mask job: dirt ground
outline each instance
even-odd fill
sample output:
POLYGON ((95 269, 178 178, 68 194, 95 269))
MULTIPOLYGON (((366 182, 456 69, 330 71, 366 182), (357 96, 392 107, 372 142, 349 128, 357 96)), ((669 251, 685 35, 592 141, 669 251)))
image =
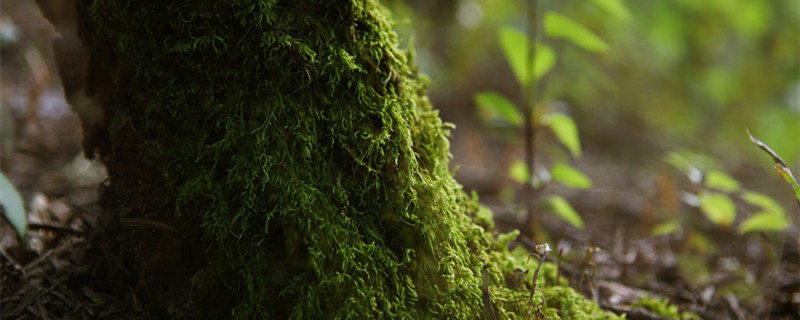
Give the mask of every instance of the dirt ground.
MULTIPOLYGON (((0 319, 135 319, 142 306, 126 280, 126 266, 109 263, 114 258, 91 242, 92 236, 102 226, 97 223, 102 214, 96 195, 106 177, 101 163, 88 161, 82 156, 80 123, 65 101, 53 60, 49 41, 55 34, 31 0, 7 0, 0 3, 0 168, 19 190, 26 202, 29 215, 29 235, 21 241, 4 217, 0 226, 0 319)), ((704 319, 800 319, 800 257, 797 240, 798 230, 795 225, 784 234, 741 237, 733 230, 718 230, 689 217, 703 233, 686 233, 655 237, 649 232, 657 221, 657 207, 670 202, 681 212, 692 212, 678 201, 675 192, 682 183, 679 176, 663 168, 625 165, 588 145, 585 158, 578 165, 593 178, 596 187, 586 191, 554 190, 570 199, 589 227, 579 232, 559 220, 546 215, 542 217, 541 226, 555 249, 551 258, 559 263, 572 285, 607 309, 627 313, 629 319, 661 319, 656 314, 629 305, 644 295, 665 298, 704 319), (692 275, 690 271, 698 269, 707 274, 692 275)), ((497 152, 517 152, 500 149, 473 124, 447 108, 446 100, 455 101, 454 97, 433 95, 434 106, 441 106, 443 116, 457 125, 452 144, 454 163, 461 167, 457 176, 467 190, 479 190, 483 204, 494 210, 500 232, 508 232, 521 225, 523 219, 516 209, 499 199, 500 190, 507 181, 496 178, 506 169, 491 162, 497 152)), ((511 245, 532 246, 532 240, 517 239, 511 245)))

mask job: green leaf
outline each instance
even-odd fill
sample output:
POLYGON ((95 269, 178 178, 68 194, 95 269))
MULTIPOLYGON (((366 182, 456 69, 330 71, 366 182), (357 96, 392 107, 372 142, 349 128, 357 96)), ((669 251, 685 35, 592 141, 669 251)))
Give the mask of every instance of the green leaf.
POLYGON ((777 215, 784 216, 786 215, 784 209, 776 202, 770 197, 761 193, 753 192, 749 192, 742 193, 741 197, 744 201, 750 204, 761 208, 760 212, 777 215))
POLYGON ((0 172, 0 205, 5 209, 4 212, 7 218, 18 234, 22 238, 25 234, 27 226, 27 216, 24 208, 22 199, 18 191, 2 172, 0 172))
POLYGON ((605 11, 614 16, 624 21, 629 21, 630 17, 630 13, 622 2, 621 0, 592 0, 593 3, 605 11))
POLYGON ((552 113, 547 115, 542 118, 543 124, 549 126, 559 140, 570 152, 575 157, 581 157, 581 147, 577 127, 571 117, 558 113, 552 113))
POLYGON ((552 69, 556 62, 556 55, 552 48, 545 44, 537 43, 535 61, 533 64, 534 68, 534 74, 537 79, 545 75, 548 71, 552 69))
POLYGON ((693 168, 693 165, 686 159, 677 152, 670 152, 664 159, 664 161, 672 165, 678 169, 685 173, 690 171, 690 168, 693 168))
POLYGON ((774 214, 767 212, 763 212, 754 215, 744 220, 739 226, 738 230, 741 235, 749 232, 770 231, 783 231, 791 224, 788 218, 784 215, 774 214))
POLYGON ((499 39, 501 48, 517 79, 522 84, 526 84, 531 80, 529 72, 528 57, 528 51, 530 46, 529 41, 525 34, 515 29, 508 27, 504 27, 499 32, 499 39))
POLYGON ((715 188, 723 191, 730 192, 734 192, 739 190, 740 186, 737 180, 722 172, 715 170, 710 170, 706 175, 705 183, 707 187, 711 188, 715 188))
POLYGON ((524 85, 530 83, 533 74, 538 79, 547 73, 556 63, 556 55, 553 49, 546 44, 540 43, 536 43, 536 54, 534 62, 529 64, 530 44, 528 39, 525 34, 513 28, 505 27, 499 31, 500 46, 518 82, 524 85))
POLYGON ((520 160, 515 160, 517 161, 513 162, 509 169, 509 177, 513 180, 521 184, 526 184, 530 179, 530 171, 528 167, 524 162, 520 160))
POLYGON ((781 177, 793 187, 797 201, 798 205, 800 205, 800 185, 797 180, 793 175, 791 171, 785 161, 774 151, 767 145, 761 141, 752 136, 748 128, 746 131, 752 143, 756 144, 759 147, 773 158, 775 170, 779 173, 781 177))
POLYGON ((484 120, 501 120, 518 127, 523 124, 523 117, 515 105, 505 97, 495 92, 480 92, 475 95, 475 100, 479 108, 479 112, 484 120))
POLYGON ((575 227, 579 229, 583 229, 585 225, 583 221, 579 215, 569 203, 562 197, 555 195, 551 195, 545 199, 553 213, 559 218, 565 221, 575 227))
POLYGON ((701 210, 712 223, 719 226, 728 226, 732 224, 736 215, 736 207, 732 200, 726 195, 718 193, 706 193, 701 195, 701 210))
POLYGON ((566 164, 560 163, 556 163, 551 170, 552 177, 556 180, 569 187, 581 189, 587 189, 592 187, 592 181, 580 171, 566 164))
POLYGON ((686 174, 689 179, 694 183, 698 183, 702 181, 703 176, 703 172, 696 167, 688 160, 684 156, 677 152, 670 152, 663 160, 672 165, 686 174))
POLYGON ((544 22, 545 33, 549 36, 555 38, 563 38, 569 40, 580 47, 588 51, 604 53, 610 49, 608 44, 588 29, 565 16, 554 12, 546 12, 544 22))
POLYGON ((800 205, 800 185, 791 172, 787 167, 782 167, 776 166, 775 170, 778 172, 785 181, 791 184, 795 192, 795 195, 799 205, 800 205))
POLYGON ((740 196, 744 201, 761 209, 758 213, 746 219, 740 224, 738 229, 741 234, 757 231, 784 231, 791 223, 782 207, 769 196, 759 193, 747 191, 740 196))
POLYGON ((670 221, 668 222, 662 223, 655 226, 651 232, 653 236, 657 236, 666 235, 672 234, 680 230, 680 223, 677 221, 670 221))

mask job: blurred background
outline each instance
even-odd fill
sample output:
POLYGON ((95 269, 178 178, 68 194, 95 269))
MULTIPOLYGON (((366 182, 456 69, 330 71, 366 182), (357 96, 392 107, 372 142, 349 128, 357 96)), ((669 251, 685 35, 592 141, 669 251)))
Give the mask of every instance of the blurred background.
MULTIPOLYGON (((458 180, 493 212, 499 233, 526 228, 523 183, 534 182, 541 223, 522 233, 535 235, 530 241, 551 243, 554 259, 573 269, 569 283, 600 302, 620 292, 603 293, 603 279, 667 299, 706 318, 793 318, 800 312, 798 236, 800 213, 793 189, 774 171, 772 158, 748 140, 746 128, 783 158, 795 173, 800 172, 800 0, 686 0, 664 1, 597 0, 540 0, 534 14, 530 0, 455 0, 449 1, 385 0, 402 48, 411 50, 421 73, 430 78, 429 97, 443 119, 456 125, 451 134, 452 167, 458 180), (531 23, 537 24, 536 42, 551 52, 549 63, 535 84, 536 96, 527 99, 502 42, 503 32, 533 38, 531 23), (523 168, 525 135, 518 116, 524 105, 534 106, 536 129, 536 168, 523 168), (566 116, 577 129, 578 154, 547 121, 555 114, 566 116), (477 103, 476 97, 487 91, 506 98, 517 111, 494 109, 492 103, 477 103), (556 173, 557 165, 577 172, 579 183, 556 173), (750 219, 765 212, 775 218, 766 222, 750 219), (566 199, 568 210, 554 198, 566 199)), ((3 220, 1 248, 6 275, 61 245, 59 233, 46 227, 54 225, 81 232, 89 228, 98 214, 95 189, 105 176, 101 166, 82 159, 79 122, 66 103, 53 60, 50 39, 57 36, 31 0, 3 0, 0 9, 0 167, 22 194, 32 213, 29 219, 40 226, 25 244, 18 243, 10 226, 3 220)))
POLYGON ((536 124, 536 167, 532 171, 542 221, 532 232, 534 241, 556 243, 562 258, 575 264, 589 256, 593 247, 603 249, 596 256, 599 276, 656 292, 691 310, 714 310, 720 313, 700 313, 703 318, 796 318, 800 312, 797 234, 800 213, 793 189, 774 171, 772 158, 749 140, 746 129, 780 155, 794 172, 800 171, 800 1, 718 0, 704 1, 538 0, 538 12, 532 13, 533 1, 505 0, 415 1, 387 1, 404 48, 411 48, 421 72, 430 78, 430 99, 445 121, 456 124, 451 136, 452 167, 466 191, 476 190, 481 202, 492 210, 500 231, 527 228, 522 183, 516 165, 524 160, 524 128, 512 117, 498 116, 475 98, 488 91, 506 97, 521 114, 522 105, 533 105, 536 124), (536 82, 536 98, 526 97, 504 46, 503 33, 513 29, 532 39, 532 23, 537 26, 536 42, 552 50, 554 63, 536 82), (574 154, 542 119, 553 113, 567 115, 576 124, 582 153, 574 154), (592 186, 577 187, 548 178, 559 164, 567 164, 585 174, 592 186), (566 17, 597 39, 568 35, 549 16, 566 17), (552 205, 551 196, 564 197, 586 225, 577 224, 552 205), (760 224, 754 216, 769 211, 784 220, 776 225, 760 224), (762 207, 754 198, 769 198, 762 207))
MULTIPOLYGON (((537 108, 554 109, 571 115, 576 121, 587 157, 600 157, 624 166, 659 166, 661 158, 671 151, 697 153, 749 186, 776 192, 786 189, 769 174, 770 158, 749 142, 745 128, 778 152, 797 172, 800 153, 800 43, 798 25, 799 1, 720 0, 716 1, 554 1, 540 0, 540 13, 557 12, 585 26, 609 45, 607 52, 590 52, 565 40, 547 36, 540 25, 538 41, 553 47, 557 57, 555 65, 539 82, 537 108), (617 10, 610 10, 603 2, 616 2, 623 6, 617 10)), ((453 135, 453 163, 465 171, 474 166, 493 171, 492 178, 507 173, 497 152, 480 151, 479 143, 495 149, 500 144, 521 148, 521 137, 492 140, 492 129, 482 125, 473 97, 479 91, 498 91, 522 106, 522 94, 498 41, 498 31, 507 26, 523 32, 527 30, 526 2, 517 0, 411 1, 389 1, 402 40, 406 43, 412 38, 420 71, 431 78, 430 97, 444 119, 457 125, 453 135)), ((471 184, 469 174, 462 172, 468 188, 486 188, 471 184)), ((580 162, 591 173, 591 161, 581 158, 580 162)))

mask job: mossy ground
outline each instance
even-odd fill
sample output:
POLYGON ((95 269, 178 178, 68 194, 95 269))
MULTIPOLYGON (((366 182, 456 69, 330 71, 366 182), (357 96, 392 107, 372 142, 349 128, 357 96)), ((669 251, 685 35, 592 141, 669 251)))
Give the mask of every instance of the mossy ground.
MULTIPOLYGON (((489 291, 499 319, 558 318, 615 318, 567 287, 555 284, 554 266, 545 263, 531 304, 529 283, 512 285, 505 280, 516 268, 527 268, 519 255, 512 255, 491 233, 491 220, 461 189, 448 170, 448 129, 426 99, 425 80, 416 73, 410 54, 399 49, 384 10, 373 1, 271 1, 231 2, 95 1, 82 7, 85 43, 91 48, 94 82, 107 112, 111 149, 105 152, 112 184, 124 183, 124 168, 140 166, 153 181, 163 181, 165 193, 154 197, 162 220, 192 222, 182 232, 202 235, 198 244, 206 262, 187 285, 197 301, 212 301, 219 296, 219 306, 200 306, 205 309, 224 308, 237 318, 312 319, 347 318, 403 319, 408 318, 476 319, 484 317, 482 269, 488 265, 489 291)), ((172 317, 180 317, 182 310, 171 308, 172 317)))

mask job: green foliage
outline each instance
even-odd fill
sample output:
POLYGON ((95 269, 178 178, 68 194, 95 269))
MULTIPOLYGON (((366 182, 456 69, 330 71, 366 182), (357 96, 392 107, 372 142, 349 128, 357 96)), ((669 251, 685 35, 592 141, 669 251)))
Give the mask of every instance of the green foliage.
MULTIPOLYGON (((601 309, 596 303, 585 303, 586 298, 572 288, 560 286, 542 288, 544 296, 552 296, 553 304, 559 305, 560 313, 559 319, 624 319, 624 317, 609 314, 601 309)), ((555 314, 550 313, 551 317, 555 318, 555 314)))
POLYGON ((626 6, 623 4, 622 0, 592 0, 593 3, 608 13, 624 21, 630 21, 630 13, 626 6))
POLYGON ((570 152, 575 157, 581 157, 581 150, 580 139, 579 139, 577 126, 570 117, 559 113, 552 113, 543 117, 542 124, 550 127, 550 128, 558 139, 570 152))
MULTIPOLYGON (((800 152, 800 123, 796 87, 800 78, 797 72, 800 47, 796 44, 800 5, 794 1, 640 1, 610 0, 574 1, 540 1, 540 12, 555 11, 581 24, 613 48, 613 53, 599 56, 574 45, 569 41, 556 41, 551 37, 541 37, 537 40, 552 46, 559 62, 547 75, 540 87, 540 106, 546 106, 549 101, 567 102, 570 116, 580 121, 581 132, 592 138, 601 133, 623 133, 622 128, 613 126, 620 118, 635 125, 649 137, 658 137, 663 142, 704 150, 710 156, 737 164, 741 161, 758 161, 761 152, 747 147, 738 137, 743 127, 749 127, 781 154, 789 164, 797 163, 800 152), (602 112, 604 117, 595 117, 596 112, 602 112)), ((487 80, 473 78, 481 69, 499 67, 496 54, 503 54, 502 50, 492 50, 498 43, 498 29, 513 26, 520 30, 529 21, 518 0, 456 2, 460 4, 473 4, 483 10, 478 27, 464 27, 458 19, 439 19, 441 15, 430 10, 430 23, 415 23, 417 44, 432 56, 424 68, 441 88, 455 88, 468 81, 481 82, 487 80)), ((427 14, 422 10, 411 21, 423 21, 427 14)))
POLYGON ((479 108, 478 109, 482 119, 493 122, 504 122, 516 126, 521 126, 523 123, 523 117, 514 104, 502 95, 492 92, 482 92, 475 95, 475 100, 479 108))
POLYGON ((700 319, 697 315, 685 312, 681 313, 675 304, 669 304, 669 299, 665 298, 663 299, 647 296, 642 296, 631 306, 636 307, 641 307, 661 317, 672 319, 700 319))
POLYGON ((16 231, 20 238, 24 237, 27 229, 27 215, 25 211, 22 199, 18 191, 2 172, 0 172, 0 206, 2 206, 4 214, 16 231))
POLYGON ((531 81, 530 72, 530 64, 528 63, 530 46, 528 39, 524 34, 514 29, 505 27, 500 30, 498 36, 501 48, 518 82, 524 85, 531 81))
POLYGON ((701 203, 700 208, 709 220, 716 225, 726 227, 732 224, 736 216, 736 207, 732 200, 726 195, 718 193, 702 193, 700 196, 701 203))
POLYGON ((550 46, 541 43, 537 43, 536 49, 536 56, 533 63, 534 69, 534 77, 538 79, 546 74, 555 66, 557 59, 555 52, 550 46))
POLYGON ((567 186, 580 189, 589 189, 592 185, 592 181, 581 172, 569 165, 564 163, 557 163, 553 165, 551 170, 551 174, 554 180, 558 181, 567 186))
MULTIPOLYGON (((512 301, 501 300, 507 305, 516 305, 522 312, 513 314, 509 313, 503 313, 498 318, 507 317, 511 319, 624 319, 624 316, 619 316, 601 309, 596 302, 589 300, 568 286, 565 278, 557 278, 559 273, 557 264, 545 261, 541 263, 541 267, 536 279, 537 289, 532 293, 533 299, 529 304, 530 291, 520 296, 522 300, 512 301), (537 307, 541 304, 543 308, 537 311, 537 307)), ((508 270, 529 270, 521 278, 522 283, 516 284, 524 287, 524 283, 532 287, 535 270, 539 263, 536 258, 530 258, 530 252, 518 246, 508 254, 504 268, 518 268, 508 270)), ((500 235, 501 240, 518 236, 518 231, 504 235, 500 235)))
POLYGON ((511 179, 521 184, 527 184, 530 180, 530 170, 524 162, 520 160, 515 160, 511 165, 509 169, 509 173, 508 174, 511 179))
POLYGON ((774 214, 770 212, 760 212, 748 218, 741 223, 738 230, 742 234, 760 231, 783 231, 791 225, 791 222, 785 214, 774 214))
POLYGON ((664 159, 664 161, 672 165, 684 173, 693 181, 699 181, 699 176, 698 179, 691 178, 702 174, 694 165, 683 156, 676 152, 670 152, 664 159))
MULTIPOLYGON (((698 154, 670 152, 663 160, 669 163, 684 173, 691 182, 698 185, 700 189, 686 199, 695 199, 686 202, 691 205, 698 206, 707 218, 715 225, 725 228, 732 225, 736 220, 737 208, 732 198, 737 198, 754 207, 758 208, 755 213, 742 220, 737 228, 740 234, 763 231, 774 232, 786 230, 791 224, 790 219, 783 208, 771 198, 765 195, 744 189, 737 180, 723 172, 715 169, 706 169, 706 173, 697 167, 706 168, 714 166, 698 154), (701 164, 696 165, 691 161, 687 160, 688 157, 701 164)), ((673 233, 679 229, 669 222, 662 226, 659 226, 653 230, 653 235, 661 235, 673 233)))
POLYGON ((512 28, 504 27, 499 31, 498 36, 501 48, 518 82, 524 86, 528 84, 535 78, 539 78, 546 74, 555 64, 557 59, 555 53, 551 47, 541 43, 537 43, 535 48, 532 48, 526 35, 512 28), (536 50, 536 55, 533 61, 529 61, 530 50, 536 50))
POLYGON ((739 232, 743 234, 756 231, 783 231, 791 225, 790 219, 786 214, 783 208, 779 205, 771 198, 765 195, 753 192, 745 192, 741 197, 746 202, 759 208, 758 212, 743 221, 739 226, 739 232))
MULTIPOLYGON (((501 249, 506 248, 507 248, 510 242, 515 239, 520 235, 520 231, 518 230, 514 230, 508 233, 500 234, 499 234, 497 238, 497 242, 501 249)), ((522 263, 517 263, 520 264, 522 263)))
MULTIPOLYGON (((538 90, 530 85, 532 81, 542 77, 555 66, 557 59, 555 51, 544 43, 537 43, 534 48, 525 34, 509 27, 501 27, 498 33, 500 47, 516 78, 523 90, 538 90)), ((564 163, 556 163, 550 171, 543 167, 531 168, 524 162, 517 160, 512 163, 508 172, 510 179, 524 185, 530 183, 537 189, 542 188, 553 179, 567 186, 582 189, 591 188, 592 183, 583 173, 564 163), (538 171, 535 176, 531 177, 531 169, 538 171)), ((549 11, 545 18, 545 27, 548 36, 556 38, 568 38, 579 46, 591 51, 608 51, 608 46, 601 39, 583 27, 566 17, 549 11)), ((504 122, 520 128, 526 120, 518 108, 509 100, 499 94, 488 92, 480 92, 475 97, 479 115, 485 121, 491 123, 504 122)), ((532 119, 526 119, 536 122, 535 126, 548 126, 558 141, 576 158, 581 157, 581 148, 577 125, 571 117, 563 113, 551 112, 543 114, 532 112, 532 119)), ((545 201, 556 216, 579 228, 583 228, 583 222, 577 213, 563 197, 553 196, 545 201)), ((597 4, 620 14, 624 12, 619 4, 597 4)), ((522 108, 532 108, 537 101, 527 101, 528 105, 522 108)))
POLYGON ((775 152, 768 146, 759 140, 753 137, 748 128, 747 133, 751 141, 758 146, 767 153, 773 158, 775 171, 779 173, 782 178, 793 187, 797 201, 798 205, 800 206, 800 185, 797 180, 792 173, 785 161, 775 152))
POLYGON ((556 12, 547 12, 544 17, 544 28, 547 35, 554 38, 563 38, 569 40, 578 46, 588 51, 595 52, 604 53, 610 50, 610 46, 593 32, 569 18, 556 12))
POLYGON ((666 222, 655 225, 651 232, 653 236, 659 236, 672 234, 680 230, 680 222, 675 220, 666 222))
POLYGON ((752 205, 759 207, 764 213, 783 215, 785 214, 783 208, 771 198, 763 194, 748 191, 743 193, 741 197, 744 201, 752 205))
POLYGON ((739 182, 734 179, 728 175, 720 171, 716 170, 710 170, 706 175, 705 179, 705 183, 706 187, 716 189, 727 192, 735 192, 739 190, 740 186, 739 182))
POLYGON ((556 195, 548 195, 544 200, 544 201, 552 212, 558 217, 567 222, 576 228, 583 229, 585 225, 583 221, 580 216, 569 203, 567 200, 560 196, 556 195))

